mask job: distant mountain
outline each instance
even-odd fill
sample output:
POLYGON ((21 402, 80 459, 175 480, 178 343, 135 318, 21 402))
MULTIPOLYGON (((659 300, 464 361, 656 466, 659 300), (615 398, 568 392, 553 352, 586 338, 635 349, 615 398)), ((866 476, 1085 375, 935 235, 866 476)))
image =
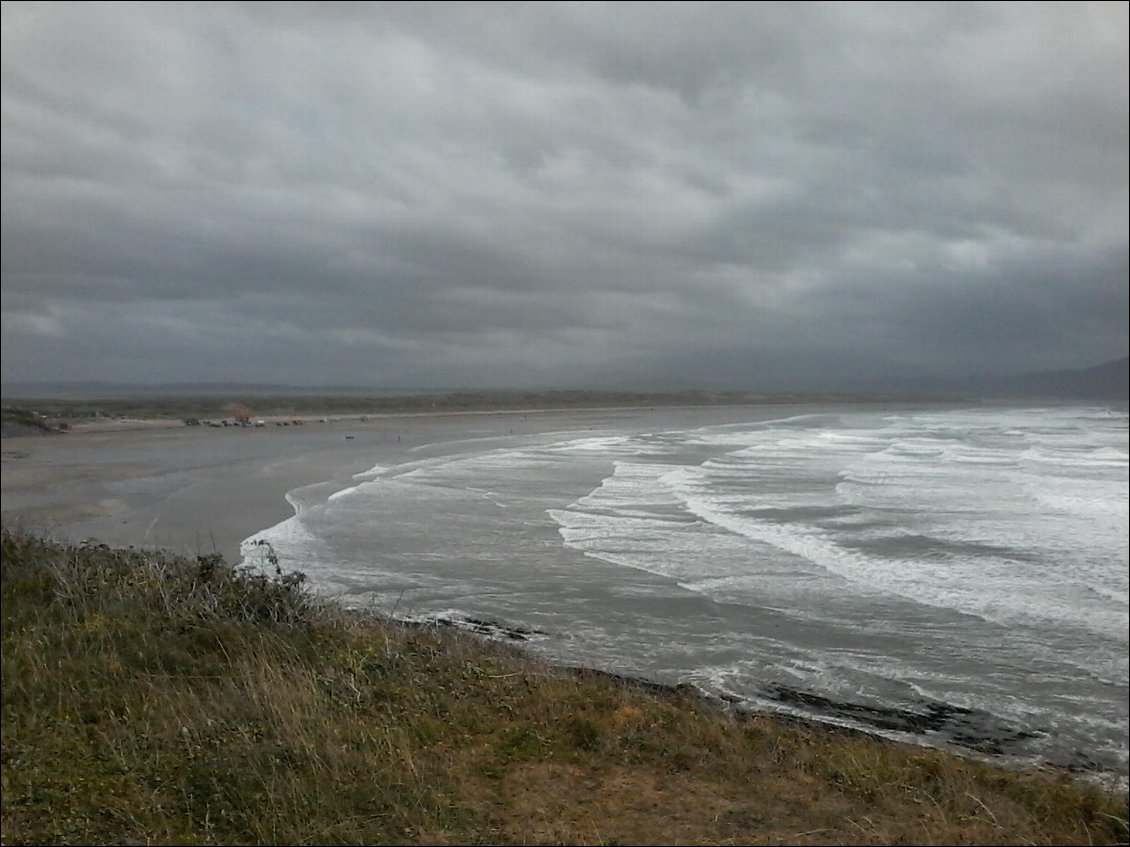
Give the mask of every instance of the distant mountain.
MULTIPOLYGON (((803 357, 759 353, 724 367, 707 358, 662 361, 651 376, 645 366, 623 370, 610 366, 604 373, 594 374, 565 390, 644 393, 680 391, 703 391, 784 393, 808 396, 830 394, 892 395, 927 398, 1043 398, 1127 400, 1130 389, 1130 358, 1125 357, 1088 368, 1036 372, 1007 377, 984 375, 961 378, 942 378, 926 371, 884 361, 845 357, 834 358, 816 353, 803 357)), ((307 386, 205 382, 158 384, 95 382, 48 383, 12 382, 2 385, 4 405, 28 399, 53 399, 79 401, 209 397, 230 397, 242 400, 267 397, 336 396, 381 397, 445 394, 469 389, 381 386, 307 386)), ((546 385, 533 391, 562 391, 562 386, 546 385)), ((503 393, 520 389, 474 389, 503 393)))
POLYGON ((1079 369, 1037 372, 1010 377, 977 380, 972 387, 977 393, 1002 396, 1092 399, 1127 399, 1130 394, 1130 359, 1125 357, 1092 367, 1079 369))

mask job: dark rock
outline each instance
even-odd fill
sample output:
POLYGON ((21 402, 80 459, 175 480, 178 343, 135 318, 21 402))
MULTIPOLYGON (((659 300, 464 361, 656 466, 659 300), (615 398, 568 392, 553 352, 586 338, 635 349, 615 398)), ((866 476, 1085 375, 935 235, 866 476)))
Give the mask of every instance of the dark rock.
POLYGON ((935 701, 921 701, 914 707, 903 708, 876 706, 841 701, 778 684, 769 684, 759 692, 765 699, 802 709, 816 719, 829 719, 847 722, 861 727, 919 735, 941 736, 941 740, 979 752, 1000 755, 1022 752, 1024 741, 1038 737, 1035 733, 1019 729, 988 713, 935 701))

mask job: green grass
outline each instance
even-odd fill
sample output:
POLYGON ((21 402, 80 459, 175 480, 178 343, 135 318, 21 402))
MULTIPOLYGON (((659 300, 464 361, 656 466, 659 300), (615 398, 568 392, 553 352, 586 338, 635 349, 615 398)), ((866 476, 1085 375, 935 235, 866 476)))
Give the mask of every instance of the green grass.
POLYGON ((385 843, 674 843, 1077 844, 1126 842, 1127 798, 1057 773, 1006 771, 928 750, 762 715, 731 716, 687 689, 665 691, 547 666, 520 652, 443 629, 413 627, 340 609, 312 598, 296 575, 243 573, 214 556, 191 559, 90 545, 68 546, 5 531, 2 541, 2 843, 61 843, 385 843))

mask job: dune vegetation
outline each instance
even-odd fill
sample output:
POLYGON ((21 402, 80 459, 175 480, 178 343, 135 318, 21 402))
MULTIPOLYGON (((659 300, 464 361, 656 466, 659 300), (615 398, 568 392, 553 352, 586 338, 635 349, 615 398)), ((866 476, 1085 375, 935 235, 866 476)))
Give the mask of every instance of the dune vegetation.
POLYGON ((1127 841, 1127 796, 1060 772, 1005 770, 931 750, 766 714, 736 714, 684 687, 668 689, 548 665, 510 647, 440 627, 419 627, 342 609, 309 593, 298 574, 254 572, 232 567, 217 556, 183 558, 152 551, 54 543, 36 535, 4 531, 2 542, 2 839, 4 844, 376 844, 1095 844, 1127 841))
POLYGON ((359 392, 289 394, 248 391, 239 395, 234 387, 230 393, 149 393, 131 397, 75 398, 42 397, 21 399, 19 407, 5 407, 5 416, 18 423, 40 416, 49 423, 85 423, 102 419, 126 418, 143 420, 166 419, 189 420, 234 418, 239 408, 256 417, 421 415, 491 412, 565 411, 681 407, 809 404, 841 402, 885 402, 909 396, 870 393, 693 391, 649 392, 571 390, 549 391, 474 391, 367 394, 359 392))

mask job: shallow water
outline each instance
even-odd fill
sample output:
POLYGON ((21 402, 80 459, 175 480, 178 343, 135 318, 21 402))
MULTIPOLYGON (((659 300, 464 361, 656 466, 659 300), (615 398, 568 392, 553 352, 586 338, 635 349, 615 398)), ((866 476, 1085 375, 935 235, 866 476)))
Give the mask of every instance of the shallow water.
MULTIPOLYGON (((779 418, 702 426, 619 427, 592 432, 464 442, 394 466, 374 468, 341 492, 316 485, 290 493, 296 516, 247 540, 267 539, 286 564, 304 570, 319 591, 407 618, 492 619, 535 632, 530 645, 551 659, 671 682, 692 682, 708 692, 758 707, 784 710, 1016 762, 1042 760, 1127 773, 1128 531, 1127 414, 1102 408, 1057 407, 1024 409, 824 409, 779 418)), ((262 552, 246 543, 249 563, 262 552)))

